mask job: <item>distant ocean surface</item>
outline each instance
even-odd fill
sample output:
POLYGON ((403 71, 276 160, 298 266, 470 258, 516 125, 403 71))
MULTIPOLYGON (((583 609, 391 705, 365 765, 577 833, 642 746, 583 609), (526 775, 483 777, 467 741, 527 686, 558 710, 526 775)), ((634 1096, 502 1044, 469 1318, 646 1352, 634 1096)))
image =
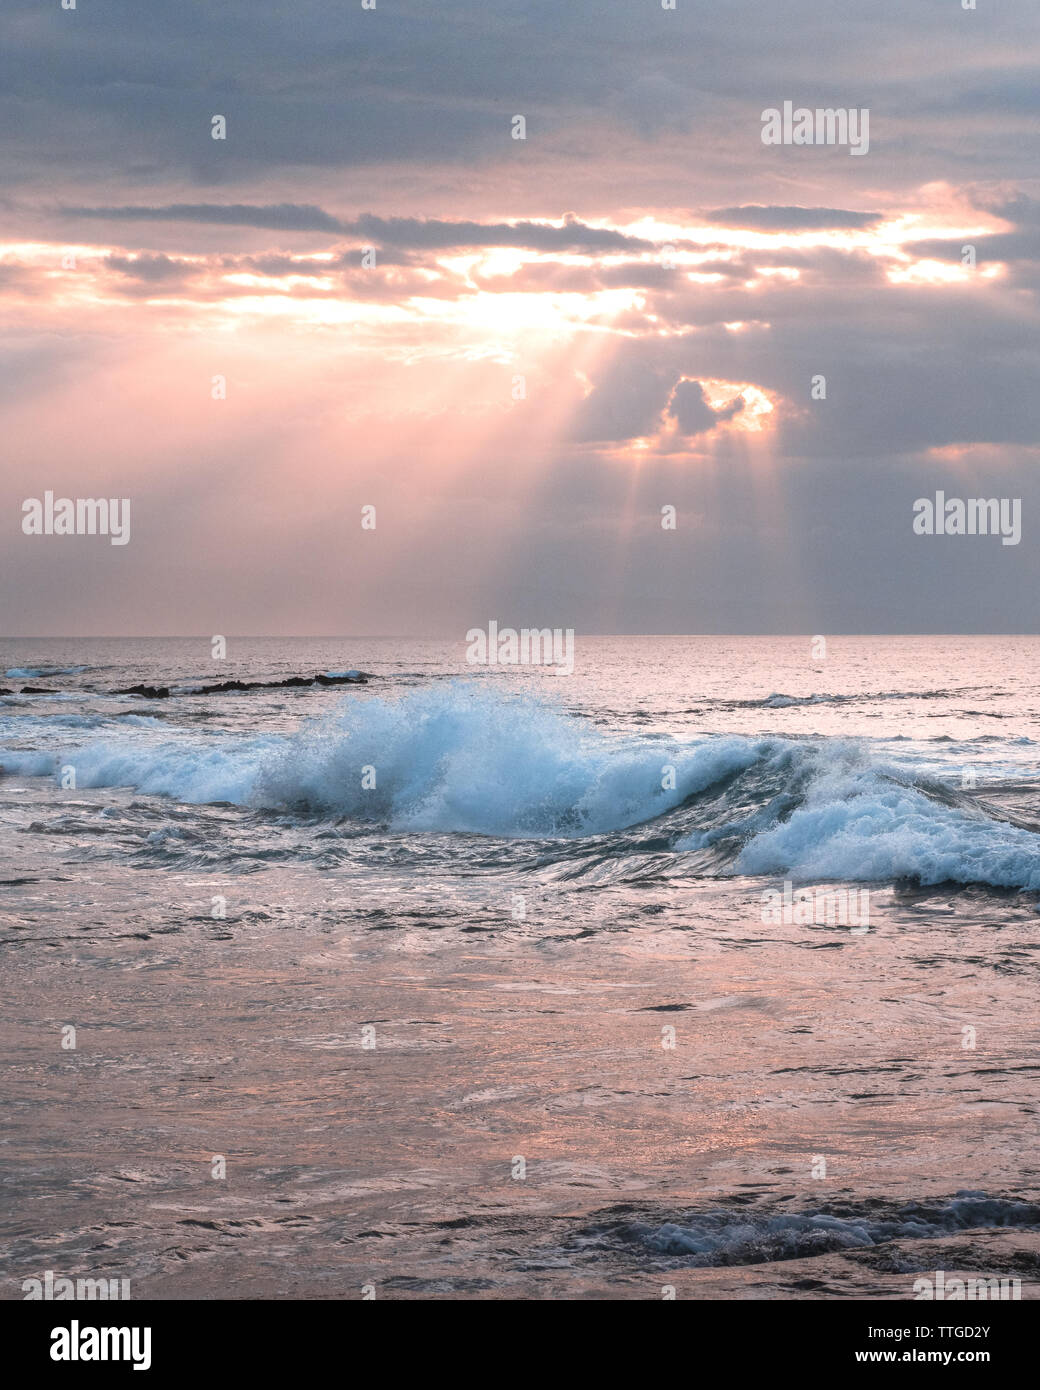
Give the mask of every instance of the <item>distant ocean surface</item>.
POLYGON ((1 1165, 8 1218, 5 1297, 43 1270, 131 1277, 136 1296, 358 1297, 367 1282, 395 1297, 659 1297, 663 1283, 690 1297, 908 1297, 916 1269, 1040 1272, 1036 1129, 1040 1099, 1035 987, 1040 941, 1040 637, 833 637, 816 657, 809 638, 577 637, 574 669, 467 666, 463 641, 229 638, 226 660, 211 659, 209 639, 2 639, 0 658, 0 990, 8 1084, 1 1165), (765 918, 764 893, 865 886, 870 927, 765 918), (61 1027, 77 1026, 77 1048, 61 1050, 61 1027), (227 1156, 227 1178, 211 1177, 213 1156, 227 1156), (256 688, 203 693, 228 680, 256 688))

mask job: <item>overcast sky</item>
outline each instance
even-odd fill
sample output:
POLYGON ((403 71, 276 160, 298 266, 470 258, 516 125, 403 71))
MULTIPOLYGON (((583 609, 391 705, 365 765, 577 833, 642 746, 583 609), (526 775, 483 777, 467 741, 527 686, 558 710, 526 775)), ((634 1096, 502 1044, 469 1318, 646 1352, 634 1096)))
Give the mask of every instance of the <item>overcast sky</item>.
POLYGON ((857 6, 832 0, 676 0, 404 0, 140 4, 138 0, 6 0, 0 18, 0 630, 9 634, 461 634, 489 620, 599 632, 1037 632, 1040 400, 1040 72, 1036 0, 879 0, 857 6), (131 498, 131 541, 22 534, 23 501, 55 496, 131 498), (950 497, 1022 498, 1022 538, 914 535, 912 503, 941 489, 950 497), (869 110, 869 147, 762 144, 763 110, 793 106, 869 110))

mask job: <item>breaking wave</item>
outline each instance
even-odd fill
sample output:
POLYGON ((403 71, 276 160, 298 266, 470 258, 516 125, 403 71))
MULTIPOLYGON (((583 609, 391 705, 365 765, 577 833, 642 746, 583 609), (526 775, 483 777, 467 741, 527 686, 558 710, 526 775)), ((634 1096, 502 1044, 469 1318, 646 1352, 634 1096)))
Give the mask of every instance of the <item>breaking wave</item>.
POLYGON ((1040 891, 1040 825, 1008 815, 970 795, 872 759, 862 746, 842 741, 716 736, 681 743, 657 737, 621 738, 544 702, 457 683, 386 699, 354 695, 324 719, 305 722, 294 734, 258 738, 167 729, 131 728, 120 736, 37 752, 0 751, 0 769, 29 776, 55 775, 62 764, 73 764, 79 788, 123 786, 189 803, 226 802, 257 810, 356 820, 397 831, 456 833, 535 839, 598 839, 596 853, 610 855, 650 847, 688 857, 689 873, 787 875, 798 879, 951 881, 1040 891))

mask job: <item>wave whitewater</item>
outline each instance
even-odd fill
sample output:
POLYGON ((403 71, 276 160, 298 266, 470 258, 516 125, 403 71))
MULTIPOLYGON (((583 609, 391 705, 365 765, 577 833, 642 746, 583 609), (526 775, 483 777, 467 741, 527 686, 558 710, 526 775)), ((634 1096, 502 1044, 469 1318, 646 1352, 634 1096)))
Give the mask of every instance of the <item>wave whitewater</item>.
POLYGON ((872 703, 878 701, 910 701, 947 700, 953 695, 978 693, 982 691, 992 694, 988 687, 961 687, 954 689, 913 691, 885 691, 844 694, 814 693, 802 696, 791 695, 781 692, 775 692, 764 698, 723 702, 724 707, 736 709, 781 709, 799 707, 872 703))
POLYGON ((1040 825, 1002 812, 974 797, 871 759, 861 746, 843 741, 715 736, 684 743, 653 737, 619 738, 544 702, 455 683, 387 699, 353 696, 330 717, 307 721, 293 735, 261 737, 131 727, 116 741, 104 738, 54 751, 0 751, 0 768, 9 775, 54 776, 63 763, 75 766, 78 788, 126 787, 192 804, 226 802, 255 810, 348 819, 399 832, 463 833, 525 839, 596 840, 599 854, 624 854, 652 848, 688 857, 690 873, 780 875, 810 880, 953 882, 1040 891, 1040 825))

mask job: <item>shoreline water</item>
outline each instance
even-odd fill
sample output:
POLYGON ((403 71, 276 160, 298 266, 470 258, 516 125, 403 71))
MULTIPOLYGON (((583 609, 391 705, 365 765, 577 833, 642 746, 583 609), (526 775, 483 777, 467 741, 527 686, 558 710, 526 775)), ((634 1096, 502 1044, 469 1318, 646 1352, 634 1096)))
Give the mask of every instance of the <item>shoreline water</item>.
MULTIPOLYGON (((869 851, 888 836, 919 854, 922 828, 957 825, 964 859, 1033 851, 1035 714, 1025 712, 994 742, 992 716, 1023 700, 1005 660, 998 683, 945 679, 936 643, 896 701, 875 669, 831 671, 822 690, 734 674, 712 717, 741 757, 720 763, 700 791, 677 782, 677 804, 645 822, 625 807, 642 775, 631 750, 712 744, 702 713, 676 718, 672 694, 602 668, 580 715, 521 695, 523 719, 502 725, 499 695, 450 697, 457 672, 350 690, 183 696, 165 720, 133 701, 86 695, 0 706, 5 756, 50 758, 47 776, 7 770, 0 779, 1 1046, 7 1065, 2 1175, 7 1225, 0 1298, 45 1272, 130 1278, 134 1298, 357 1298, 367 1283, 391 1298, 659 1298, 669 1284, 680 1298, 908 1299, 923 1272, 1021 1278, 1023 1300, 1037 1297, 1039 1224, 1017 1220, 1040 1196, 1032 1145, 1038 1096, 1033 988, 1040 929, 1034 893, 994 885, 870 877, 870 929, 763 917, 762 890, 783 887, 775 870, 748 873, 737 856, 814 810, 847 818, 803 843, 869 851), (486 816, 525 804, 534 819, 520 835, 403 824, 400 794, 367 820, 328 799, 329 768, 344 782, 362 726, 386 767, 401 725, 381 710, 410 699, 400 766, 420 766, 418 727, 436 742, 416 784, 428 817, 448 828, 475 811, 471 793, 488 765, 486 816), (61 788, 61 759, 119 735, 129 772, 191 746, 214 777, 210 799, 187 800, 119 782, 61 788), (841 748, 868 739, 871 768, 897 753, 926 791, 833 761, 809 774, 785 752, 775 786, 747 749, 764 741, 841 748), (326 807, 293 808, 290 794, 257 806, 220 797, 231 752, 255 740, 279 749, 264 787, 326 786, 326 807), (539 786, 594 819, 548 836, 539 786), (525 728, 549 761, 497 764, 493 730, 508 743, 525 728), (960 773, 969 747, 979 783, 964 790, 960 773), (766 682, 801 704, 770 706, 766 682)), ((317 669, 372 669, 353 649, 317 669)))

